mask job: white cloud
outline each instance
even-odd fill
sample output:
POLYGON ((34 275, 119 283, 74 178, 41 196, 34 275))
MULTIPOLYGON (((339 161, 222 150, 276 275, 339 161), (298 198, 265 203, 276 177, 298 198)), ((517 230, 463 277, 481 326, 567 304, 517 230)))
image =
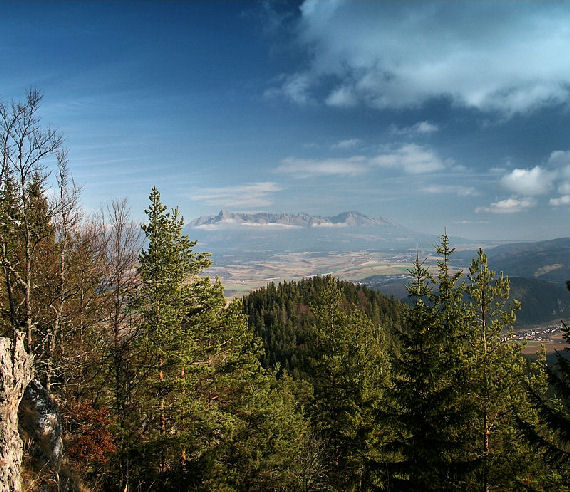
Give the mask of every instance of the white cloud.
POLYGON ((347 223, 334 223, 325 222, 321 223, 315 223, 310 227, 317 228, 344 228, 348 226, 347 223))
POLYGON ((332 91, 328 96, 325 101, 328 105, 332 106, 341 107, 353 107, 357 105, 359 101, 353 89, 346 87, 339 87, 332 91))
POLYGON ((253 223, 243 222, 239 224, 244 227, 260 228, 275 229, 301 229, 302 226, 291 224, 269 223, 253 223))
POLYGON ((362 156, 355 156, 344 159, 302 159, 291 157, 284 159, 276 171, 283 174, 289 174, 296 178, 303 178, 313 176, 330 176, 334 175, 349 176, 361 175, 367 171, 366 158, 362 156))
POLYGON ((517 213, 535 206, 537 202, 532 198, 510 198, 492 203, 487 207, 478 207, 474 210, 477 213, 510 214, 517 213))
POLYGON ((475 188, 458 185, 431 185, 423 188, 424 193, 435 194, 453 194, 464 197, 469 196, 478 196, 479 194, 475 188))
POLYGON ((558 150, 551 152, 548 161, 549 166, 560 168, 570 166, 570 151, 563 151, 558 150))
POLYGON ((408 174, 419 174, 442 170, 446 167, 446 163, 432 150, 426 147, 413 144, 405 144, 398 148, 380 154, 372 159, 372 163, 380 167, 389 168, 399 168, 408 174))
POLYGON ((257 229, 268 229, 272 230, 287 229, 301 229, 302 227, 297 225, 273 223, 264 223, 266 224, 255 223, 239 222, 235 220, 231 220, 226 219, 218 223, 210 224, 204 224, 193 227, 196 229, 209 230, 213 230, 234 229, 240 227, 249 227, 257 229))
POLYGON ((515 213, 533 207, 537 204, 535 197, 551 194, 552 190, 556 189, 561 196, 555 197, 550 196, 549 205, 556 207, 570 204, 570 151, 562 151, 558 150, 552 152, 544 165, 538 165, 530 169, 523 169, 517 168, 504 175, 500 180, 500 184, 515 195, 510 198, 493 203, 488 207, 478 207, 475 212, 502 213, 515 213))
POLYGON ((410 126, 401 128, 396 126, 397 125, 392 125, 389 130, 391 134, 398 135, 425 135, 435 133, 439 131, 439 127, 435 124, 428 121, 422 121, 410 126))
POLYGON ((562 151, 558 150, 551 153, 547 162, 547 166, 553 171, 557 173, 560 180, 559 185, 559 192, 563 194, 570 194, 570 151, 562 151))
POLYGON ((570 9, 560 2, 518 2, 516 8, 509 2, 418 2, 411 5, 406 2, 371 2, 306 0, 301 7, 301 16, 296 31, 299 43, 309 55, 309 61, 300 71, 289 75, 279 90, 293 101, 303 104, 319 99, 331 105, 344 107, 362 104, 376 108, 417 106, 432 98, 448 97, 456 104, 485 110, 498 110, 507 115, 530 110, 543 105, 566 103, 570 89, 570 57, 563 56, 570 44, 570 9))
POLYGON ((412 127, 417 133, 422 134, 430 134, 439 131, 439 127, 435 124, 431 123, 427 121, 423 121, 416 124, 412 127))
POLYGON ((209 205, 220 207, 265 207, 272 204, 269 194, 283 190, 278 185, 272 182, 259 182, 249 184, 232 186, 208 188, 203 189, 192 195, 190 198, 195 201, 203 201, 209 205))
POLYGON ((305 105, 314 104, 314 100, 310 93, 312 83, 311 78, 308 74, 294 74, 294 75, 286 77, 281 86, 278 88, 273 87, 265 91, 264 96, 270 99, 282 95, 299 105, 305 105))
POLYGON ((341 149, 341 150, 353 148, 357 146, 361 143, 361 140, 356 138, 350 138, 352 139, 348 139, 342 140, 332 145, 333 150, 334 149, 341 149))
POLYGON ((550 199, 549 203, 553 206, 557 206, 570 205, 570 195, 564 195, 559 197, 550 199))
POLYGON ((457 220, 459 221, 455 221, 452 223, 465 225, 476 224, 487 224, 490 222, 486 220, 480 220, 476 221, 472 220, 457 220))
POLYGON ((509 190, 520 195, 529 196, 543 195, 549 192, 556 177, 555 173, 546 170, 539 166, 536 166, 530 170, 522 169, 515 169, 501 179, 501 184, 509 190))
POLYGON ((560 183, 558 187, 558 192, 562 194, 570 194, 570 181, 564 181, 560 183))
MULTIPOLYGON (((453 170, 454 166, 452 160, 444 160, 432 149, 414 144, 406 144, 399 147, 385 147, 383 151, 376 155, 370 156, 357 155, 344 158, 305 159, 292 157, 284 158, 275 171, 281 174, 289 174, 296 178, 303 178, 315 176, 356 176, 364 174, 377 167, 395 169, 407 174, 422 174, 434 172, 444 169, 453 170)), ((340 144, 345 143, 347 147, 358 144, 354 141, 344 141, 336 144, 338 149, 340 144)), ((470 190, 464 187, 456 187, 453 192, 457 192, 461 189, 464 193, 470 190)))

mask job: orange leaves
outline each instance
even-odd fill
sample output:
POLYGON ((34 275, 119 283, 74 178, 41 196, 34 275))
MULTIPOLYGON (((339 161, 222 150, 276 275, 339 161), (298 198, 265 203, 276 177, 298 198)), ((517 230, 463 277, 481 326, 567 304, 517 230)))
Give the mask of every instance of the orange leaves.
POLYGON ((109 416, 110 412, 108 408, 96 408, 91 401, 86 400, 79 402, 69 402, 63 410, 64 423, 66 431, 66 453, 70 460, 72 468, 79 472, 96 463, 102 464, 107 462, 110 455, 116 451, 116 447, 111 429, 112 421, 109 416))

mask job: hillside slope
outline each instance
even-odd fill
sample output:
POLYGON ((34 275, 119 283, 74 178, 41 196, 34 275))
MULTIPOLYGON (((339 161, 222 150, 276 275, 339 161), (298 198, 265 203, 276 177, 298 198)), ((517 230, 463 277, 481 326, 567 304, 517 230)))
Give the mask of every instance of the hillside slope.
MULTIPOLYGON (((243 298, 243 308, 248 317, 250 327, 263 342, 264 352, 262 362, 264 366, 274 368, 278 364, 296 378, 308 378, 310 359, 307 347, 314 336, 312 328, 313 316, 311 308, 326 287, 328 277, 314 277, 296 282, 270 283, 265 287, 250 293, 243 298)), ((350 282, 339 281, 338 284, 342 290, 346 309, 350 309, 354 306, 364 312, 374 323, 383 327, 388 339, 394 327, 401 323, 405 307, 403 303, 363 286, 356 286, 350 282)))

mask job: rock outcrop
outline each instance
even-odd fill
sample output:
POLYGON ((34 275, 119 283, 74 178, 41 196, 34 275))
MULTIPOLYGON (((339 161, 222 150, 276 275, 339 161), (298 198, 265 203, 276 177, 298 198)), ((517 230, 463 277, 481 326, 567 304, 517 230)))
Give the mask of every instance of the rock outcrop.
POLYGON ((22 337, 17 337, 13 344, 9 338, 1 337, 0 342, 0 492, 21 491, 21 467, 23 451, 23 442, 18 429, 18 411, 21 400, 27 387, 33 376, 33 357, 25 351, 22 337))
POLYGON ((39 381, 33 379, 28 385, 20 402, 18 416, 20 433, 27 445, 28 462, 35 472, 42 470, 56 477, 61 463, 63 446, 62 445, 62 428, 61 417, 56 403, 39 381))

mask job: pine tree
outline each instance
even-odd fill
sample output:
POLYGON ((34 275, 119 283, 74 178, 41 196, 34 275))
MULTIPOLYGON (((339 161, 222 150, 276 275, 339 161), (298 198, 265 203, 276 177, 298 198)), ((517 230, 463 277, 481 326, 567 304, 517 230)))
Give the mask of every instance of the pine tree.
POLYGON ((540 462, 540 456, 531 456, 530 451, 518 428, 517 419, 530 417, 533 411, 529 404, 524 386, 527 365, 521 354, 522 345, 510 339, 516 311, 521 303, 510 299, 510 288, 508 279, 501 275, 497 277, 488 267, 486 254, 480 249, 469 270, 468 302, 466 311, 471 321, 468 356, 470 364, 467 385, 469 389, 474 413, 471 430, 474 434, 474 453, 480 457, 474 483, 485 490, 497 487, 510 488, 522 483, 529 485, 528 478, 537 472, 533 465, 540 462))
POLYGON ((216 489, 272 489, 278 484, 297 484, 302 473, 294 471, 308 435, 307 424, 289 389, 283 382, 277 382, 274 372, 264 372, 259 360, 259 344, 249 328, 240 303, 235 301, 227 307, 221 283, 199 276, 210 263, 208 255, 194 252, 195 243, 182 233, 183 222, 176 210, 169 212, 161 202, 159 192, 154 188, 150 196, 151 204, 147 210, 148 223, 143 226, 149 245, 140 255, 138 270, 141 284, 134 307, 140 319, 139 334, 136 341, 137 381, 133 396, 139 400, 138 430, 140 445, 132 451, 133 484, 161 490, 216 489))
MULTIPOLYGON (((554 445, 559 451, 553 453, 562 464, 566 478, 570 480, 570 348, 567 346, 560 352, 556 354, 556 364, 554 368, 548 371, 549 379, 554 391, 555 396, 553 400, 554 405, 541 405, 540 410, 542 418, 546 421, 550 429, 554 434, 554 445)), ((570 326, 566 323, 562 321, 562 327, 563 337, 567 344, 570 344, 570 326)), ((570 280, 567 284, 568 289, 570 292, 570 280)))
POLYGON ((394 432, 394 439, 386 449, 392 452, 391 483, 394 487, 409 490, 443 490, 463 488, 465 476, 470 468, 470 460, 466 452, 469 443, 463 432, 468 411, 463 393, 464 365, 462 358, 465 337, 466 323, 462 304, 463 286, 458 283, 461 273, 451 274, 450 257, 454 250, 450 248, 447 236, 443 234, 441 243, 437 250, 439 255, 437 282, 418 257, 411 272, 412 281, 408 288, 409 294, 415 301, 409 311, 404 327, 399 334, 400 342, 393 365, 393 389, 387 402, 394 432))
POLYGON ((377 420, 378 408, 381 404, 389 373, 384 332, 379 325, 374 325, 364 313, 353 306, 342 308, 343 297, 338 282, 331 277, 324 277, 325 288, 321 290, 319 299, 312 307, 314 318, 314 340, 311 344, 311 379, 313 387, 313 402, 310 408, 310 415, 317 438, 323 442, 327 450, 328 473, 333 487, 341 489, 367 489, 380 483, 378 462, 383 461, 377 452, 383 438, 383 432, 377 420))
POLYGON ((182 234, 183 220, 176 209, 168 212, 166 206, 161 203, 159 191, 153 187, 150 197, 150 205, 146 212, 149 222, 142 227, 148 241, 148 248, 142 251, 139 258, 138 272, 141 280, 141 287, 134 305, 141 320, 141 334, 138 345, 141 376, 143 380, 140 396, 145 398, 143 420, 140 432, 144 440, 144 459, 148 460, 150 469, 155 465, 155 471, 163 474, 176 467, 184 458, 184 450, 178 430, 185 410, 182 404, 184 399, 185 367, 193 355, 194 340, 190 331, 183 329, 183 324, 190 311, 197 307, 209 283, 197 277, 211 262, 206 254, 198 254, 193 251, 195 244, 182 234))
MULTIPOLYGON (((565 476, 570 479, 570 347, 565 347, 561 353, 557 353, 557 360, 554 369, 549 371, 549 378, 555 394, 554 405, 546 405, 540 409, 542 418, 548 423, 549 427, 555 436, 554 440, 559 450, 558 458, 565 468, 565 476)), ((567 344, 570 344, 570 328, 568 324, 562 323, 563 336, 567 344)))
POLYGON ((276 380, 275 372, 263 370, 259 361, 260 345, 249 329, 239 301, 234 301, 226 308, 219 306, 192 316, 190 323, 203 339, 198 344, 198 360, 189 369, 196 382, 193 392, 195 409, 191 419, 199 425, 199 440, 188 455, 188 474, 185 482, 211 490, 258 490, 297 489, 308 473, 300 467, 308 444, 309 430, 308 425, 294 397, 294 389, 289 379, 276 380))

